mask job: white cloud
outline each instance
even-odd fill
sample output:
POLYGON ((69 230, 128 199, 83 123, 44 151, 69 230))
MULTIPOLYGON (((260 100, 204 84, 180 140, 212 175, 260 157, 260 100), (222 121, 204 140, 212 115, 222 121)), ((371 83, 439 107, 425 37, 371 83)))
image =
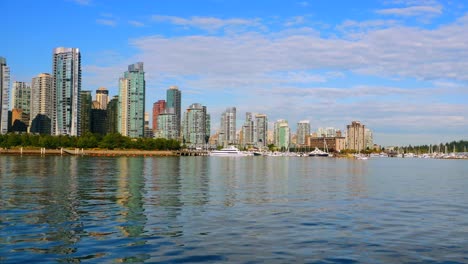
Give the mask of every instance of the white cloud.
POLYGON ((129 23, 129 24, 135 27, 144 27, 145 25, 145 24, 139 21, 131 20, 127 22, 129 23))
POLYGON ((203 17, 195 16, 188 19, 180 17, 173 16, 157 15, 153 15, 152 20, 156 22, 163 22, 185 27, 197 28, 202 29, 208 31, 214 31, 227 28, 231 29, 234 28, 239 28, 262 27, 262 26, 258 19, 241 19, 237 18, 229 19, 222 19, 211 17, 203 17))
POLYGON ((416 16, 429 15, 429 16, 440 15, 442 14, 442 6, 409 6, 411 7, 392 8, 377 10, 376 12, 379 14, 386 15, 390 15, 406 17, 416 16))
POLYGON ((114 27, 115 25, 116 27, 117 23, 115 20, 111 19, 97 19, 96 22, 97 23, 101 25, 110 26, 114 27))
POLYGON ((93 0, 70 0, 77 4, 82 5, 90 5, 92 1, 93 0))

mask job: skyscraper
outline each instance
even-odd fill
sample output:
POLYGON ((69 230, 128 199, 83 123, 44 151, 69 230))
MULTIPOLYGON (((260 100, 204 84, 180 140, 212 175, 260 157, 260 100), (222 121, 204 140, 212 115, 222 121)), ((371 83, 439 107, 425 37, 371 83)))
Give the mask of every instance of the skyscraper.
POLYGON ((231 107, 226 109, 226 111, 222 113, 221 120, 221 127, 219 135, 219 143, 223 145, 221 146, 226 146, 231 144, 235 144, 237 143, 236 138, 236 109, 235 107, 231 107))
POLYGON ((81 102, 80 111, 81 111, 80 116, 80 122, 81 134, 83 135, 88 132, 91 132, 91 118, 92 102, 92 98, 91 91, 87 90, 85 91, 81 91, 80 94, 80 104, 81 102))
POLYGON ((99 102, 100 107, 98 108, 101 109, 105 110, 107 109, 107 105, 109 101, 109 97, 108 94, 109 94, 108 90, 104 87, 101 87, 96 90, 96 101, 99 102))
POLYGON ((373 149, 374 146, 372 145, 374 144, 373 141, 373 135, 372 131, 368 128, 365 128, 365 148, 373 149))
POLYGON ((268 139, 267 141, 268 135, 268 120, 267 115, 263 114, 259 114, 255 115, 255 125, 254 140, 257 147, 260 148, 266 147, 268 144, 268 139))
POLYGON ((249 146, 254 145, 254 127, 255 123, 253 119, 253 116, 251 112, 247 112, 246 115, 246 119, 243 126, 242 127, 242 143, 244 146, 251 145, 249 146))
POLYGON ((198 103, 193 103, 195 104, 190 105, 184 115, 183 129, 183 133, 184 143, 191 146, 196 147, 202 146, 206 144, 209 138, 210 133, 209 128, 209 115, 207 112, 207 108, 198 103))
POLYGON ((10 70, 6 63, 6 59, 0 56, 0 104, 1 102, 0 111, 0 134, 6 134, 8 131, 9 121, 8 123, 9 100, 10 78, 10 70))
POLYGON ((347 147, 348 149, 353 150, 360 151, 365 149, 365 126, 363 125, 358 121, 352 121, 351 125, 347 125, 347 147))
POLYGON ((107 117, 106 124, 107 122, 106 128, 106 132, 109 133, 118 133, 119 129, 118 130, 119 110, 119 98, 118 96, 114 96, 109 102, 107 108, 107 117))
POLYGON ((153 115, 152 119, 153 119, 152 125, 153 131, 155 133, 158 128, 158 118, 159 114, 163 112, 165 110, 166 106, 166 101, 164 100, 159 100, 153 104, 153 115))
POLYGON ((299 121, 297 125, 297 145, 306 145, 307 141, 307 136, 311 135, 310 134, 310 122, 307 120, 302 120, 304 121, 299 121))
POLYGON ((179 138, 177 128, 177 118, 174 112, 174 108, 167 108, 167 109, 158 115, 158 128, 154 136, 154 137, 158 138, 173 139, 177 139, 179 138))
POLYGON ((90 128, 90 132, 93 133, 104 135, 107 133, 107 110, 101 109, 101 105, 98 101, 93 101, 91 109, 90 121, 91 125, 90 128))
POLYGON ((30 112, 31 106, 31 88, 29 84, 25 82, 14 81, 13 85, 13 89, 12 104, 14 109, 21 109, 23 114, 27 117, 26 120, 21 120, 27 124, 29 123, 30 112))
POLYGON ((144 124, 145 102, 145 82, 144 71, 142 61, 128 66, 128 70, 120 80, 119 85, 119 131, 122 135, 134 138, 139 137, 144 137, 144 124))
POLYGON ((81 80, 81 56, 78 48, 68 48, 60 47, 54 49, 53 56, 53 67, 52 84, 53 104, 54 106, 52 120, 52 132, 56 135, 65 135, 78 136, 81 134, 80 125, 80 102, 81 80))
MULTIPOLYGON (((42 73, 32 79, 31 90, 31 105, 30 114, 31 122, 39 114, 44 115, 51 119, 53 114, 54 108, 53 104, 52 91, 52 78, 50 74, 46 73, 42 73)), ((52 128, 48 128, 49 131, 52 128)))
POLYGON ((274 140, 276 147, 277 147, 283 150, 287 150, 289 149, 290 141, 290 129, 287 120, 280 119, 275 123, 274 136, 274 140))
POLYGON ((166 107, 167 109, 172 108, 174 109, 174 113, 176 116, 176 124, 177 136, 180 136, 181 118, 181 92, 178 88, 177 86, 172 86, 167 90, 166 97, 167 95, 166 102, 167 100, 166 107))

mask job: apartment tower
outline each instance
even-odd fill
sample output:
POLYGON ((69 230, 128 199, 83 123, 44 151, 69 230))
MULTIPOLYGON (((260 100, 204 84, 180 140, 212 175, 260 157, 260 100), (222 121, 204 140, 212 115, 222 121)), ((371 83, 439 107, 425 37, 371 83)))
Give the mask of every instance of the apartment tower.
POLYGON ((60 47, 54 49, 53 54, 52 94, 53 104, 52 129, 52 133, 56 135, 63 135, 78 136, 81 134, 80 123, 80 103, 81 81, 81 56, 78 48, 68 48, 60 47))
POLYGON ((144 71, 142 61, 128 66, 128 71, 125 72, 123 77, 119 80, 119 131, 122 135, 134 138, 144 137, 144 125, 145 103, 145 82, 144 71))

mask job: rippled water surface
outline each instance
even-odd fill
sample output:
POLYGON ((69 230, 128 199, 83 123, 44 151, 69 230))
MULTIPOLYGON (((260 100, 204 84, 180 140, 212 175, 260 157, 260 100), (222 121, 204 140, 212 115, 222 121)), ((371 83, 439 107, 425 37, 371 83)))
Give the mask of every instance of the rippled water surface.
POLYGON ((0 263, 59 262, 144 262, 285 263, 468 263, 468 161, 456 160, 395 159, 374 159, 363 161, 340 159, 269 157, 224 158, 210 157, 121 157, 117 158, 65 157, 32 157, 0 156, 0 263))

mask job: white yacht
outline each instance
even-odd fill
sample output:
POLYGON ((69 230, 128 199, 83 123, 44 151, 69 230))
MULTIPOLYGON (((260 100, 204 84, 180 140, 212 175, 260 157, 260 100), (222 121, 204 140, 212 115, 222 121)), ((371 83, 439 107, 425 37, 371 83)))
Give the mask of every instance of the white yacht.
POLYGON ((215 150, 211 151, 209 155, 212 156, 222 156, 233 157, 244 156, 248 156, 246 153, 242 152, 237 148, 234 146, 229 146, 229 147, 221 149, 222 150, 215 150))
POLYGON ((321 149, 315 148, 314 150, 308 153, 308 156, 315 157, 328 157, 329 155, 329 153, 324 151, 319 150, 321 149))

